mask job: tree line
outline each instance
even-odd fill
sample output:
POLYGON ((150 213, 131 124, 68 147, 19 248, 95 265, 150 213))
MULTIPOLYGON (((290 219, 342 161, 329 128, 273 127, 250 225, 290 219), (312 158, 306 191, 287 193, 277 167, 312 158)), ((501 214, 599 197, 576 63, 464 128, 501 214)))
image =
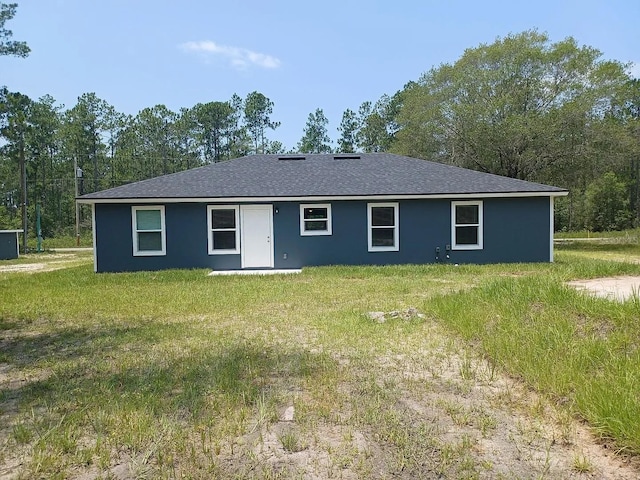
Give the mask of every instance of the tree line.
MULTIPOLYGON (((603 60, 601 52, 569 38, 553 43, 546 34, 533 30, 497 39, 494 43, 467 49, 455 63, 436 66, 392 95, 384 95, 375 102, 365 101, 356 111, 345 109, 338 128, 339 135, 334 145, 329 134, 329 122, 321 107, 309 114, 300 142, 288 152, 314 153, 391 152, 530 181, 552 184, 570 189, 572 195, 557 202, 556 228, 604 230, 636 226, 640 218, 640 81, 626 74, 627 65, 613 60, 603 60)), ((143 109, 135 115, 126 115, 92 93, 83 93, 73 107, 66 109, 48 95, 36 100, 5 88, 0 91, 0 202, 0 227, 17 227, 21 222, 20 206, 24 206, 29 225, 35 223, 35 205, 41 206, 43 234, 48 236, 73 232, 76 186, 81 194, 254 153, 287 153, 283 143, 269 138, 281 124, 272 119, 274 103, 257 90, 242 98, 234 94, 231 99, 202 103, 174 112, 162 104, 143 109)), ((14 16, 16 4, 0 5, 0 55, 28 56, 27 43, 11 41, 4 24, 14 16)))
MULTIPOLYGON (((320 108, 312 114, 297 149, 287 151, 282 143, 267 136, 281 124, 271 119, 274 103, 261 92, 251 92, 244 99, 234 94, 231 99, 198 104, 175 112, 163 105, 145 108, 134 116, 121 113, 94 93, 83 93, 72 108, 64 109, 50 94, 34 100, 25 95, 2 88, 0 92, 0 132, 5 142, 0 149, 0 192, 5 209, 0 208, 0 224, 17 227, 21 222, 20 206, 23 206, 22 174, 26 183, 27 214, 33 224, 36 206, 40 206, 42 231, 45 236, 72 233, 75 222, 75 196, 158 176, 251 154, 269 153, 274 154, 294 152, 317 153, 333 151, 326 130, 328 122, 320 108)), ((384 151, 379 145, 365 145, 367 128, 359 129, 360 120, 353 112, 347 111, 349 121, 342 124, 341 151, 350 152, 362 148, 368 151, 384 151)), ((360 112, 365 123, 372 110, 369 102, 365 102, 360 112)), ((85 228, 90 220, 85 214, 85 228)))
POLYGON ((65 110, 49 95, 33 100, 22 94, 4 89, 0 94, 0 132, 5 140, 0 158, 0 189, 5 207, 0 215, 0 222, 19 223, 18 207, 23 201, 18 173, 24 168, 27 188, 27 205, 31 217, 36 204, 41 206, 44 235, 49 236, 60 233, 71 233, 70 227, 74 225, 74 200, 76 191, 79 195, 253 153, 280 153, 284 150, 280 142, 268 140, 266 131, 279 125, 270 119, 274 103, 258 91, 250 93, 243 99, 236 95, 227 101, 215 101, 173 111, 163 105, 146 108, 134 116, 122 114, 104 100, 91 93, 82 94, 74 107, 65 110))

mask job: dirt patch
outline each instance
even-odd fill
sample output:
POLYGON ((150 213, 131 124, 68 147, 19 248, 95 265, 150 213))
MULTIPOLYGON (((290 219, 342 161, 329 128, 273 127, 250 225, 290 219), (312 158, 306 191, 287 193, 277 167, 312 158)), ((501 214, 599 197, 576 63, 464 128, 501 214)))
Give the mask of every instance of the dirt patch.
POLYGON ((585 280, 579 280, 567 282, 568 285, 601 298, 618 301, 627 301, 627 300, 640 297, 640 277, 636 276, 617 276, 615 277, 610 277, 585 280))
POLYGON ((31 256, 30 261, 40 257, 43 261, 38 262, 20 263, 5 265, 0 264, 0 273, 34 273, 50 271, 71 267, 79 264, 79 257, 77 253, 63 253, 59 254, 47 254, 44 256, 31 256))
MULTIPOLYGON (((278 331, 274 326, 264 327, 284 343, 293 339, 307 351, 328 352, 337 364, 336 383, 325 391, 296 381, 284 373, 267 380, 275 399, 274 416, 267 402, 257 417, 247 419, 223 440, 212 441, 195 433, 191 445, 185 444, 185 451, 194 456, 192 462, 202 468, 201 478, 228 478, 375 479, 454 478, 639 479, 639 467, 597 441, 587 428, 555 404, 513 379, 499 373, 495 366, 473 353, 464 343, 453 338, 438 323, 423 316, 415 308, 390 312, 381 312, 384 322, 361 316, 375 328, 391 330, 418 322, 425 327, 420 336, 408 336, 402 348, 392 342, 373 345, 378 354, 364 357, 353 345, 340 346, 326 340, 316 331, 300 327, 288 332, 278 331)), ((147 452, 115 451, 108 466, 79 466, 65 477, 78 480, 154 478, 158 461, 152 444, 147 452)), ((30 458, 30 450, 10 451, 5 448, 12 443, 11 429, 21 417, 9 391, 0 405, 2 412, 0 428, 0 479, 21 478, 22 464, 30 458)), ((44 369, 29 375, 13 366, 0 364, 0 384, 8 390, 22 388, 48 374, 44 369)), ((177 456, 174 477, 195 476, 181 457, 177 456)))
POLYGON ((600 443, 584 424, 571 417, 569 413, 515 380, 497 372, 494 366, 466 349, 464 345, 454 343, 434 324, 429 333, 431 347, 416 351, 416 355, 380 358, 381 370, 389 380, 395 378, 402 391, 399 401, 400 409, 413 425, 427 424, 434 434, 433 443, 439 451, 453 452, 448 464, 440 458, 437 467, 446 479, 474 474, 479 478, 588 478, 629 480, 640 478, 640 471, 637 461, 617 455, 615 451, 600 443), (473 471, 462 470, 466 463, 475 465, 473 471))
MULTIPOLYGON (((373 364, 362 365, 357 355, 347 351, 336 353, 338 363, 356 377, 339 385, 343 401, 335 401, 330 417, 310 421, 304 418, 305 404, 313 401, 304 390, 296 390, 292 400, 281 406, 278 421, 260 424, 249 433, 235 439, 233 448, 223 448, 217 458, 224 474, 246 478, 294 478, 314 479, 335 478, 498 478, 611 479, 630 480, 640 478, 639 467, 598 441, 587 428, 564 410, 512 378, 499 374, 493 366, 450 337, 435 322, 425 321, 430 324, 424 341, 409 355, 390 352, 379 356, 373 364), (375 372, 374 385, 366 384, 371 378, 371 372, 375 372)), ((386 323, 406 321, 392 312, 382 312, 386 323)))
POLYGON ((46 265, 43 263, 33 263, 31 264, 18 264, 12 265, 0 266, 0 273, 30 272, 41 271, 45 269, 46 265))

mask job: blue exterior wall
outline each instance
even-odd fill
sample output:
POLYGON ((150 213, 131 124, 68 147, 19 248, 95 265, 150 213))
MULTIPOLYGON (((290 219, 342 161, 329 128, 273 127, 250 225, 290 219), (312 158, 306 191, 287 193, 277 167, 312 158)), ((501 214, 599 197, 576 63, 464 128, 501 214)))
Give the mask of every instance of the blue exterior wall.
MULTIPOLYGON (((399 202, 399 252, 368 252, 367 237, 367 201, 332 201, 332 236, 300 236, 299 202, 274 202, 273 226, 274 230, 274 268, 282 269, 318 265, 347 264, 418 264, 438 262, 461 263, 546 262, 550 260, 550 197, 510 198, 483 199, 483 250, 446 251, 446 246, 451 244, 451 201, 446 199, 428 200, 404 200, 399 202), (441 249, 436 260, 436 247, 441 249)), ((241 269, 240 254, 228 255, 208 255, 207 240, 207 204, 165 204, 166 238, 166 256, 134 257, 132 251, 131 204, 97 204, 95 208, 97 271, 113 271, 152 270, 174 268, 208 268, 216 270, 241 269)))
POLYGON ((16 259, 19 255, 18 247, 17 234, 15 231, 0 231, 0 260, 16 259))
POLYGON ((97 272, 108 272, 172 269, 173 268, 207 268, 221 270, 240 269, 240 255, 208 255, 206 204, 196 204, 179 203, 165 205, 166 244, 166 256, 133 256, 131 204, 95 204, 96 246, 97 272))
POLYGON ((446 199, 432 200, 405 200, 399 202, 399 252, 368 252, 367 235, 367 201, 331 201, 333 226, 331 236, 300 236, 299 215, 299 203, 274 203, 280 213, 274 214, 275 268, 298 268, 302 266, 338 264, 420 264, 438 262, 461 263, 543 262, 550 260, 550 197, 526 197, 503 199, 483 199, 484 239, 482 250, 458 250, 446 252, 446 246, 451 244, 451 201, 446 199), (441 249, 436 260, 436 247, 441 249))

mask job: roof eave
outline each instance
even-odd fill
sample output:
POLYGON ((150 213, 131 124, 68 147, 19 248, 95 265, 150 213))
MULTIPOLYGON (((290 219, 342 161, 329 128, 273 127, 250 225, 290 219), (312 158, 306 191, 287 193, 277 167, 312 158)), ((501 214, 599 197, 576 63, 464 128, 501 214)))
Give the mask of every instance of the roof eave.
POLYGON ((554 190, 552 191, 476 192, 454 193, 412 194, 366 195, 324 195, 292 196, 247 196, 225 197, 154 197, 90 198, 77 197, 76 202, 83 204, 92 204, 103 203, 107 204, 156 203, 225 203, 256 202, 260 203, 271 202, 303 201, 308 202, 318 201, 363 200, 378 200, 382 201, 395 200, 434 199, 494 198, 550 197, 559 197, 568 195, 568 190, 554 190))

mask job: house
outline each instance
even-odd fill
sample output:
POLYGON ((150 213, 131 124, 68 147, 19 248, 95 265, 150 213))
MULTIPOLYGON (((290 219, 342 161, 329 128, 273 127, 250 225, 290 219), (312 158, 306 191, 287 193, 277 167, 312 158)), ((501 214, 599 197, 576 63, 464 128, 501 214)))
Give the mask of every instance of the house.
POLYGON ((182 268, 207 268, 215 270, 267 269, 296 269, 306 266, 341 264, 421 264, 438 262, 459 263, 548 262, 553 260, 553 199, 568 194, 563 189, 392 154, 359 154, 253 155, 142 181, 79 197, 78 202, 92 205, 95 267, 96 272, 109 272, 182 268))

